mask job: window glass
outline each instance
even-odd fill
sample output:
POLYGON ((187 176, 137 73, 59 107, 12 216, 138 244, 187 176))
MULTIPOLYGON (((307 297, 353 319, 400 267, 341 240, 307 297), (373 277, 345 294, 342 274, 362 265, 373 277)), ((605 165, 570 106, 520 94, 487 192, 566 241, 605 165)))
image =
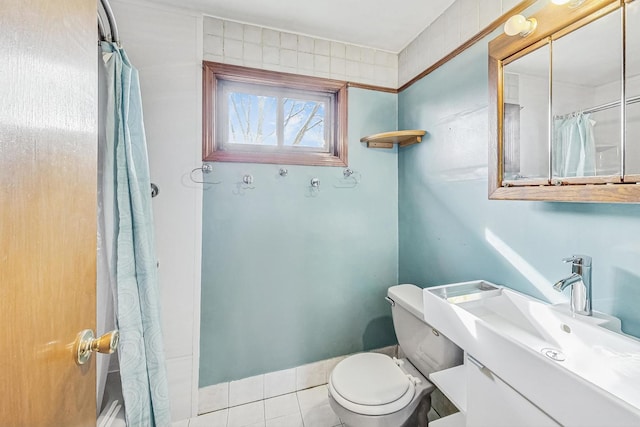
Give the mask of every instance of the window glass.
POLYGON ((347 152, 346 125, 347 91, 345 82, 259 70, 222 64, 204 62, 204 115, 203 161, 232 161, 287 164, 347 166, 347 152))
POLYGON ((326 102, 300 100, 298 99, 286 98, 283 103, 284 109, 284 145, 294 147, 299 146, 312 147, 324 150, 329 150, 329 142, 325 133, 325 127, 327 107, 326 102))
POLYGON ((277 145, 277 127, 276 123, 277 117, 277 98, 266 96, 260 96, 252 94, 239 92, 230 92, 227 97, 227 114, 228 120, 227 137, 226 142, 233 144, 277 145))

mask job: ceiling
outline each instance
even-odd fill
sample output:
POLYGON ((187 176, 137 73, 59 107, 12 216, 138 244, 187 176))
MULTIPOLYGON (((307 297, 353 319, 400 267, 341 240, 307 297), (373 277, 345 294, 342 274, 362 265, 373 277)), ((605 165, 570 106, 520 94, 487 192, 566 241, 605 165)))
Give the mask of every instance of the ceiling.
POLYGON ((221 18, 291 32, 364 46, 398 53, 452 4, 453 0, 326 0, 318 1, 286 0, 150 0, 154 3, 190 9, 221 18))

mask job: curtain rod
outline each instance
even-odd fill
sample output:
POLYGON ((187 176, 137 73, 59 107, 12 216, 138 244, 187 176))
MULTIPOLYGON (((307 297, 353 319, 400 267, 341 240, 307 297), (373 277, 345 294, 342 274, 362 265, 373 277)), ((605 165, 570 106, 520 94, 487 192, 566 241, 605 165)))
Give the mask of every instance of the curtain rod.
MULTIPOLYGON (((117 26, 113 12, 108 0, 99 0, 105 13, 110 31, 111 42, 112 41, 119 44, 120 43, 118 31, 117 26)), ((106 34, 104 26, 104 23, 98 14, 98 25, 100 33, 101 39, 106 39, 106 34)))
MULTIPOLYGON (((562 118, 566 118, 579 113, 587 114, 588 113, 594 113, 602 111, 619 106, 621 105, 621 101, 611 101, 613 102, 606 103, 587 109, 559 115, 553 115, 554 119, 562 118)), ((636 96, 627 99, 626 105, 634 104, 640 102, 640 96, 636 96)))

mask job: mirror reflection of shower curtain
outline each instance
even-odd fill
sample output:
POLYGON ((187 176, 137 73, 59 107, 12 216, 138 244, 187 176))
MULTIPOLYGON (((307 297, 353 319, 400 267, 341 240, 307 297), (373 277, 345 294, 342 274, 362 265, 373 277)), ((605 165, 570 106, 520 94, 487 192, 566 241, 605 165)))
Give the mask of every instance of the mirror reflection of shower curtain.
POLYGON ((556 177, 575 177, 592 176, 596 175, 596 151, 594 135, 594 131, 595 121, 590 119, 588 114, 579 113, 565 118, 554 119, 553 159, 553 175, 556 177))
POLYGON ((137 70, 132 67, 124 50, 116 43, 102 42, 102 58, 105 65, 107 81, 106 136, 103 150, 102 179, 102 193, 104 218, 112 217, 112 224, 105 224, 106 257, 115 295, 116 323, 120 333, 118 357, 127 426, 164 427, 171 424, 163 341, 161 332, 160 299, 157 277, 157 262, 151 204, 151 192, 146 139, 144 130, 141 97, 137 70))

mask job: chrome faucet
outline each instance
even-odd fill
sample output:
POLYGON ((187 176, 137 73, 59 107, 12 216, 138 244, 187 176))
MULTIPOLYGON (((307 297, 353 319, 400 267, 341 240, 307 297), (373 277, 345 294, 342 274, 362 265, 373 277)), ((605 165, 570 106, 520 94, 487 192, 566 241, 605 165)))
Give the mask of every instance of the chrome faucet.
POLYGON ((563 259, 565 263, 572 262, 572 275, 555 283, 553 287, 556 291, 561 292, 567 287, 571 285, 571 300, 570 304, 572 313, 588 316, 592 316, 591 295, 592 272, 591 274, 592 259, 590 256, 582 255, 573 255, 572 257, 563 259))

